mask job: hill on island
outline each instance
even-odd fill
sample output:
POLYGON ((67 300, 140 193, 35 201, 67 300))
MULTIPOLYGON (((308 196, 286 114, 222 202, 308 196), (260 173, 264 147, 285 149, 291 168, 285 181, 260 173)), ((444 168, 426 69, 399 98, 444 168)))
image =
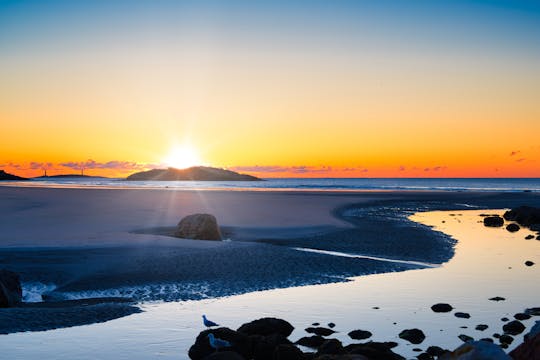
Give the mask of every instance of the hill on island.
POLYGON ((3 170, 0 170, 0 180, 28 180, 27 178, 21 177, 7 173, 3 170))
POLYGON ((218 168, 199 166, 183 169, 170 168, 166 169, 155 169, 147 171, 138 172, 128 176, 126 180, 139 181, 262 181, 262 179, 250 175, 242 174, 228 170, 218 168))

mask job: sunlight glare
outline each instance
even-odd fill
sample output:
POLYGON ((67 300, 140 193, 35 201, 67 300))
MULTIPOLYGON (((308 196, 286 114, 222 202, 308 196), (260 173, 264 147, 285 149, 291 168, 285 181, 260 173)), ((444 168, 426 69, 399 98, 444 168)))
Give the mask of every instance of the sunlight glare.
POLYGON ((183 169, 188 168, 194 166, 198 166, 202 165, 202 162, 197 151, 194 147, 186 145, 176 146, 171 150, 169 154, 164 160, 164 162, 167 166, 179 169, 183 169))

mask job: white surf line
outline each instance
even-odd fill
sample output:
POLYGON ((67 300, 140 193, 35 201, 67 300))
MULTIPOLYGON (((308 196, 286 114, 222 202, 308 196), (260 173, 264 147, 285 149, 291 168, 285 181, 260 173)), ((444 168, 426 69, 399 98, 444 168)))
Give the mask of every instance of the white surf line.
POLYGON ((416 261, 401 260, 369 256, 364 255, 352 254, 340 252, 323 250, 316 249, 295 247, 294 249, 300 251, 322 254, 334 256, 337 256, 351 258, 357 258, 374 260, 388 262, 404 264, 421 266, 431 268, 435 268, 440 267, 440 265, 416 261))

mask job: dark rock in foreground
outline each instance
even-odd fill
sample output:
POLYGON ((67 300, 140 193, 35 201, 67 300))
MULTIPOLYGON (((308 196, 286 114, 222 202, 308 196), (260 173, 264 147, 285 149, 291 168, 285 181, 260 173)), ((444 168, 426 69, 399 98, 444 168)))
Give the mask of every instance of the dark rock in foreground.
POLYGON ((362 330, 354 330, 350 332, 349 331, 348 336, 351 338, 355 340, 363 340, 371 337, 372 335, 372 333, 368 331, 362 330))
POLYGON ((475 329, 479 331, 483 331, 487 329, 488 327, 488 325, 484 324, 480 324, 476 326, 475 329))
POLYGON ((400 338, 408 341, 412 343, 413 344, 419 344, 423 342, 425 338, 425 336, 421 329, 407 329, 402 331, 399 335, 400 338))
POLYGON ((312 348, 317 348, 323 344, 326 340, 326 339, 321 336, 317 335, 307 337, 303 337, 296 341, 296 344, 312 348))
POLYGON ((529 308, 525 310, 525 314, 527 314, 533 316, 540 316, 540 307, 536 307, 532 308, 529 308))
POLYGON ((521 333, 525 330, 525 326, 520 321, 516 320, 504 324, 503 328, 504 332, 511 335, 517 335, 521 333))
POLYGON ((439 313, 449 312, 453 310, 453 307, 450 305, 446 303, 439 303, 432 306, 431 307, 432 311, 439 313))
POLYGON ((185 217, 180 221, 174 234, 174 236, 181 238, 203 240, 221 240, 221 234, 215 216, 208 214, 194 214, 185 217))
POLYGON ((524 342, 515 349, 510 353, 511 357, 515 360, 529 360, 531 359, 536 360, 540 360, 540 321, 538 320, 531 330, 524 338, 524 342))
POLYGON ((321 336, 328 336, 336 332, 334 330, 322 327, 309 327, 305 329, 306 332, 321 336))
POLYGON ((506 228, 507 231, 512 232, 516 232, 520 230, 520 229, 519 225, 512 223, 513 224, 509 224, 506 228))
POLYGON ((318 348, 317 354, 320 355, 324 354, 335 355, 343 354, 344 353, 344 349, 342 344, 339 340, 335 339, 331 339, 327 340, 322 344, 318 348))
POLYGON ((253 359, 260 360, 273 360, 273 354, 276 348, 281 345, 292 345, 290 341, 284 336, 280 334, 272 334, 267 336, 257 335, 253 335, 249 336, 251 341, 252 355, 253 359))
POLYGON ((460 334, 459 336, 458 334, 458 338, 464 342, 468 342, 475 341, 473 340, 475 339, 470 336, 464 334, 460 334))
POLYGON ((405 358, 393 352, 391 349, 398 345, 394 342, 375 342, 371 341, 366 343, 360 344, 352 344, 345 347, 344 349, 347 354, 358 355, 362 355, 371 360, 404 360, 405 358))
POLYGON ((445 360, 466 360, 464 359, 473 360, 473 359, 480 360, 511 360, 509 356, 498 346, 490 342, 482 341, 473 341, 463 344, 452 352, 443 355, 438 359, 445 360))
POLYGON ((521 225, 526 227, 530 227, 531 225, 540 224, 540 208, 538 208, 527 206, 521 206, 506 212, 503 216, 506 220, 510 221, 514 221, 521 225))
POLYGON ((215 352, 205 357, 204 360, 244 360, 246 359, 237 353, 232 351, 221 351, 219 352, 215 352))
POLYGON ((173 168, 163 169, 156 169, 135 173, 127 177, 126 180, 133 181, 261 181, 263 180, 253 176, 244 174, 240 174, 236 172, 228 170, 210 167, 197 166, 184 169, 177 169, 173 168))
POLYGON ((28 180, 27 178, 21 177, 7 173, 3 170, 0 170, 0 181, 3 180, 28 180))
POLYGON ((502 217, 498 216, 489 216, 484 218, 483 222, 485 227, 499 227, 503 226, 504 222, 504 220, 502 217))
POLYGON ((520 321, 527 320, 531 318, 531 315, 523 313, 516 313, 514 316, 515 319, 520 321))
POLYGON ((194 345, 191 346, 188 353, 189 357, 194 360, 201 360, 215 352, 215 349, 210 346, 208 334, 212 333, 217 338, 227 341, 231 344, 231 347, 223 350, 235 352, 247 359, 251 358, 252 353, 251 346, 251 341, 247 335, 237 332, 228 328, 222 327, 223 328, 209 329, 201 332, 197 337, 194 345))
POLYGON ((18 305, 22 300, 22 290, 19 275, 13 272, 4 269, 0 269, 0 308, 12 307, 18 305))
POLYGON ((302 351, 295 346, 291 344, 292 345, 286 344, 280 344, 275 348, 273 356, 274 356, 274 360, 300 360, 304 358, 304 355, 302 351))
POLYGON ((284 320, 276 318, 262 318, 242 325, 237 331, 244 334, 251 335, 260 335, 265 336, 275 334, 279 334, 287 338, 292 332, 294 328, 290 323, 284 320))
POLYGON ((456 312, 454 315, 455 317, 460 318, 469 319, 471 317, 470 314, 463 312, 456 312))

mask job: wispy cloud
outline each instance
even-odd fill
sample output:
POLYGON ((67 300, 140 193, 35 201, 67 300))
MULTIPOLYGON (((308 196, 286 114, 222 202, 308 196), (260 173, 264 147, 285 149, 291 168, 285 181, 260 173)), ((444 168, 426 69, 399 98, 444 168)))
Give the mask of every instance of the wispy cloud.
POLYGON ((235 166, 227 168, 232 171, 243 172, 265 174, 265 173, 272 174, 282 173, 283 174, 311 174, 315 173, 319 174, 323 173, 348 172, 368 172, 369 169, 362 167, 343 167, 321 166, 309 166, 305 165, 291 166, 280 166, 276 165, 270 166, 262 166, 257 165, 253 166, 235 166))
POLYGON ((433 171, 434 172, 442 171, 447 169, 447 167, 445 166, 435 166, 433 167, 428 167, 424 168, 424 171, 427 172, 433 171))
POLYGON ((520 153, 522 151, 518 150, 515 150, 517 151, 510 151, 512 152, 508 155, 510 156, 514 156, 520 153))

